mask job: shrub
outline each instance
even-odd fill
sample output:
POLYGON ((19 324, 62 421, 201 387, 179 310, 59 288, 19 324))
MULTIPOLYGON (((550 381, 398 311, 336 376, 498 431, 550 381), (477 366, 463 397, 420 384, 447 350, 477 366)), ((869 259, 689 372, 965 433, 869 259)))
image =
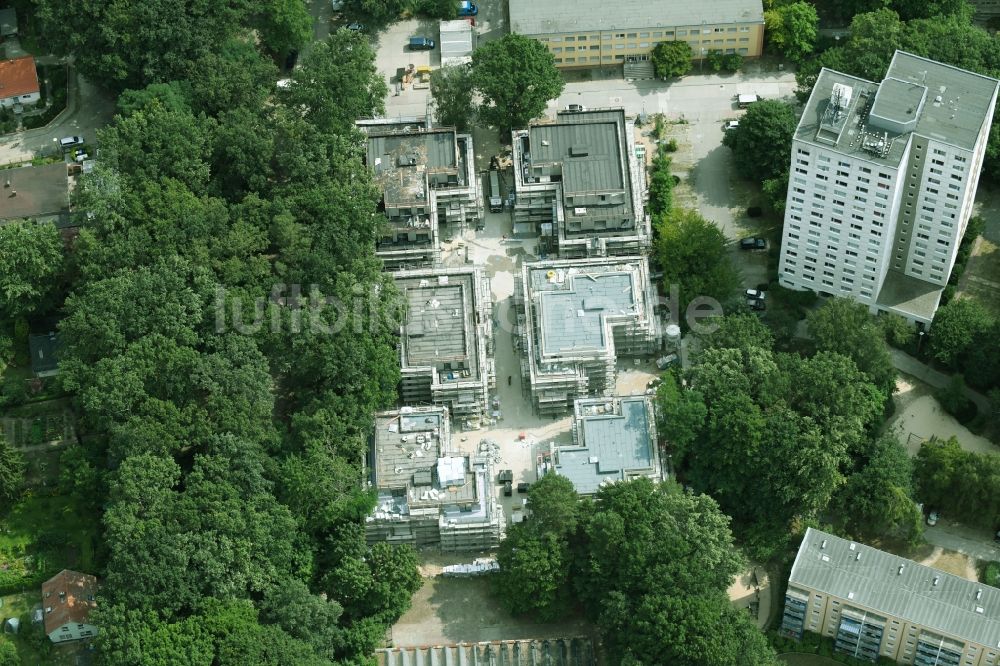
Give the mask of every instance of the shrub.
POLYGON ((978 411, 976 405, 968 397, 965 392, 966 385, 962 375, 958 374, 952 376, 947 386, 935 392, 935 396, 944 409, 961 423, 967 423, 976 417, 978 411))
POLYGON ((667 152, 676 152, 678 149, 678 144, 675 138, 671 138, 664 144, 662 144, 662 148, 667 152))
POLYGON ((1000 587, 1000 562, 995 561, 991 561, 986 563, 983 569, 983 573, 981 578, 981 582, 996 587, 1000 587))
POLYGON ((724 55, 722 66, 722 70, 729 72, 737 72, 742 68, 744 57, 737 53, 724 55))
POLYGON ((721 50, 713 49, 706 55, 706 62, 711 70, 716 73, 720 72, 723 68, 725 60, 721 50))
POLYGON ((915 326, 904 318, 898 315, 891 313, 880 318, 888 344, 899 349, 910 351, 914 349, 917 336, 917 331, 915 326))

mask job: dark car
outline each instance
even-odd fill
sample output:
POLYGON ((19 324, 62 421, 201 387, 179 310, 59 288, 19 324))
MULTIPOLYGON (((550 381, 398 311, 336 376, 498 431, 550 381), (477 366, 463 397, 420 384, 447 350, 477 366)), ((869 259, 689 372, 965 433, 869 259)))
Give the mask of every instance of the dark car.
POLYGON ((507 497, 511 497, 513 493, 512 486, 512 481, 505 481, 503 485, 503 495, 507 497))
POLYGON ((766 310, 766 305, 764 299, 748 298, 747 303, 748 308, 753 311, 762 311, 766 310))
POLYGON ((346 26, 347 30, 355 32, 363 32, 365 29, 365 25, 357 22, 353 22, 346 26))
POLYGON ((512 470, 508 469, 506 470, 501 470, 498 476, 498 483, 504 484, 511 483, 513 479, 513 475, 512 470))
POLYGON ((458 16, 463 17, 478 16, 478 7, 475 3, 468 0, 461 0, 458 13, 458 16))
POLYGON ((747 237, 740 240, 740 249, 745 250, 763 250, 767 249, 767 241, 765 238, 757 237, 747 237))
POLYGON ((299 55, 298 51, 293 49, 287 55, 284 62, 284 69, 287 71, 291 71, 295 66, 297 62, 298 55, 299 55))
POLYGON ((409 47, 411 51, 433 50, 435 48, 435 44, 434 40, 427 37, 419 36, 414 36, 409 39, 409 47))
POLYGON ((520 494, 524 494, 528 492, 530 484, 525 482, 520 482, 517 487, 517 492, 520 494))

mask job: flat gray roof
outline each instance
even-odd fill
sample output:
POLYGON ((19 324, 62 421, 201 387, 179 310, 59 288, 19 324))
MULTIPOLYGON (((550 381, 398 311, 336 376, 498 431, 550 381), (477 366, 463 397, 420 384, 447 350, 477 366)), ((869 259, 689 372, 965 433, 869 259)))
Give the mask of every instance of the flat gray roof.
POLYGON ((372 458, 373 483, 379 492, 378 511, 408 515, 410 507, 416 508, 477 501, 475 474, 468 456, 460 453, 450 453, 450 435, 446 408, 441 407, 420 407, 376 414, 372 458), (461 473, 458 480, 441 479, 441 460, 462 460, 456 464, 461 473))
POLYGON ((886 77, 927 88, 927 98, 917 121, 916 133, 969 150, 974 148, 977 137, 993 107, 993 99, 999 84, 998 80, 897 50, 887 72, 886 77))
POLYGON ((455 131, 450 129, 437 129, 411 132, 395 132, 382 134, 371 131, 368 140, 368 165, 378 173, 384 170, 396 167, 399 156, 415 157, 417 164, 425 166, 430 170, 440 169, 453 170, 457 167, 457 140, 455 131))
POLYGON ((997 80, 896 50, 883 83, 878 84, 828 69, 821 70, 796 131, 796 139, 893 167, 899 166, 911 133, 971 151, 992 109, 998 84, 997 80))
POLYGON ((866 609, 907 620, 928 629, 993 648, 1000 642, 1000 589, 965 579, 862 544, 809 528, 797 555, 789 577, 789 583, 839 597, 866 609))
POLYGON ((401 362, 403 368, 435 366, 440 370, 447 363, 464 362, 473 379, 479 378, 478 348, 474 337, 477 329, 475 323, 475 281, 477 274, 474 268, 465 269, 405 271, 394 275, 395 283, 404 296, 407 307, 406 319, 402 327, 401 362))
MULTIPOLYGON (((605 323, 609 316, 625 316, 634 313, 636 298, 633 288, 633 274, 628 272, 573 273, 566 275, 564 288, 556 291, 549 290, 540 294, 540 312, 542 334, 539 346, 543 355, 573 354, 588 351, 604 351, 609 345, 605 323)), ((546 272, 539 272, 544 280, 546 272)))
POLYGON ((599 219, 613 222, 612 229, 622 228, 622 222, 627 220, 634 227, 633 196, 628 164, 625 111, 617 109, 585 112, 558 113, 556 123, 532 124, 529 129, 530 161, 527 174, 537 179, 546 176, 559 179, 562 185, 565 217, 599 219))
POLYGON ((612 3, 605 0, 549 0, 543 3, 536 0, 510 0, 509 5, 512 32, 525 35, 536 35, 598 31, 608 31, 617 29, 674 27, 747 23, 763 24, 763 8, 761 0, 712 0, 708 2, 682 2, 678 0, 621 0, 612 3))
POLYGON ((602 483, 624 480, 629 476, 650 474, 657 465, 650 424, 654 419, 649 401, 643 395, 633 397, 582 399, 575 401, 576 439, 573 446, 559 447, 556 471, 570 479, 580 494, 595 494, 602 483))
POLYGON ((943 287, 905 274, 902 270, 889 269, 876 301, 877 305, 908 313, 929 322, 933 319, 935 313, 943 291, 943 287))

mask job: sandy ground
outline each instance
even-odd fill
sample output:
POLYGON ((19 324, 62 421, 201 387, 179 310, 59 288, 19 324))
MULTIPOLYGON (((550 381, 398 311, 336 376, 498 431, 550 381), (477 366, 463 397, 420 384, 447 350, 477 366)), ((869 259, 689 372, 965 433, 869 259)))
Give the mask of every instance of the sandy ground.
POLYGON ((907 375, 901 375, 897 382, 897 391, 893 396, 896 406, 896 413, 886 426, 892 430, 911 455, 916 455, 922 442, 933 436, 946 439, 955 436, 964 450, 982 453, 997 453, 999 449, 987 439, 974 434, 945 411, 933 396, 931 387, 907 375))
POLYGON ((936 546, 928 557, 920 561, 920 563, 972 581, 978 581, 975 559, 964 554, 944 549, 936 546))
POLYGON ((749 605, 755 601, 760 603, 756 617, 758 625, 762 630, 769 617, 771 602, 770 581, 766 571, 761 566, 754 566, 753 568, 737 577, 727 591, 732 604, 735 608, 749 611, 749 605), (754 581, 756 575, 756 587, 754 581))
POLYGON ((580 619, 573 619, 557 623, 541 624, 528 619, 512 617, 495 601, 489 590, 489 580, 482 578, 449 578, 438 577, 426 579, 423 586, 412 599, 412 606, 391 629, 391 639, 394 646, 429 646, 462 642, 560 637, 586 635, 590 633, 590 627, 580 619))

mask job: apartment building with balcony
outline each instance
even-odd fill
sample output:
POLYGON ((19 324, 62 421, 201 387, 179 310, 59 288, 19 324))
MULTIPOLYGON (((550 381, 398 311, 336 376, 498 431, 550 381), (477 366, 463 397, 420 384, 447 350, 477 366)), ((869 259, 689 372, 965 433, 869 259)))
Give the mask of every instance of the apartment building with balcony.
POLYGON ((493 354, 492 298, 489 280, 481 266, 468 266, 393 272, 394 282, 402 295, 406 319, 401 323, 399 340, 401 373, 400 398, 405 405, 435 404, 448 407, 452 416, 473 427, 487 414, 489 391, 495 388, 495 368, 493 354))
POLYGON ((794 135, 779 270, 779 283, 789 288, 852 298, 876 313, 893 312, 925 327, 930 325, 953 268, 958 248, 972 211, 1000 81, 897 50, 884 80, 878 84, 827 69, 821 71, 794 135))
POLYGON ((365 522, 367 543, 384 542, 417 546, 438 546, 445 551, 477 551, 496 547, 505 534, 505 520, 492 487, 494 472, 489 454, 476 455, 458 451, 452 447, 448 411, 445 406, 412 407, 376 414, 370 449, 366 464, 369 485, 377 492, 376 506, 365 522))
POLYGON ((529 386, 535 408, 539 414, 556 415, 572 409, 577 398, 613 395, 616 387, 617 363, 620 357, 648 357, 661 347, 663 334, 660 319, 654 312, 656 296, 649 277, 648 260, 642 256, 595 259, 553 260, 525 263, 515 285, 514 302, 518 343, 523 352, 521 370, 524 381, 529 386))
POLYGON ((516 198, 514 208, 515 228, 523 227, 540 234, 543 248, 564 258, 642 254, 651 243, 650 221, 644 212, 642 200, 645 172, 635 155, 633 122, 626 118, 623 108, 558 113, 555 121, 534 122, 528 129, 514 131, 512 140, 516 198))
POLYGON ((434 266, 439 263, 441 242, 478 223, 483 214, 483 201, 475 171, 472 138, 451 128, 430 128, 425 119, 359 120, 358 125, 367 135, 367 163, 384 195, 379 207, 385 219, 380 226, 376 254, 383 259, 386 269, 392 271, 434 266))
POLYGON ((833 638, 836 651, 873 662, 880 657, 915 666, 994 666, 1000 662, 1000 590, 941 571, 854 541, 809 528, 799 549, 789 577, 780 634, 800 640, 805 630, 833 638))
POLYGON ((509 7, 512 32, 534 38, 547 46, 559 68, 574 68, 619 66, 630 60, 648 60, 653 49, 661 41, 683 41, 689 44, 695 58, 702 58, 710 52, 737 53, 747 57, 760 57, 763 47, 764 24, 762 0, 714 0, 710 2, 680 2, 676 0, 621 0, 612 4, 601 0, 550 0, 544 3, 533 0, 510 0, 509 7))

